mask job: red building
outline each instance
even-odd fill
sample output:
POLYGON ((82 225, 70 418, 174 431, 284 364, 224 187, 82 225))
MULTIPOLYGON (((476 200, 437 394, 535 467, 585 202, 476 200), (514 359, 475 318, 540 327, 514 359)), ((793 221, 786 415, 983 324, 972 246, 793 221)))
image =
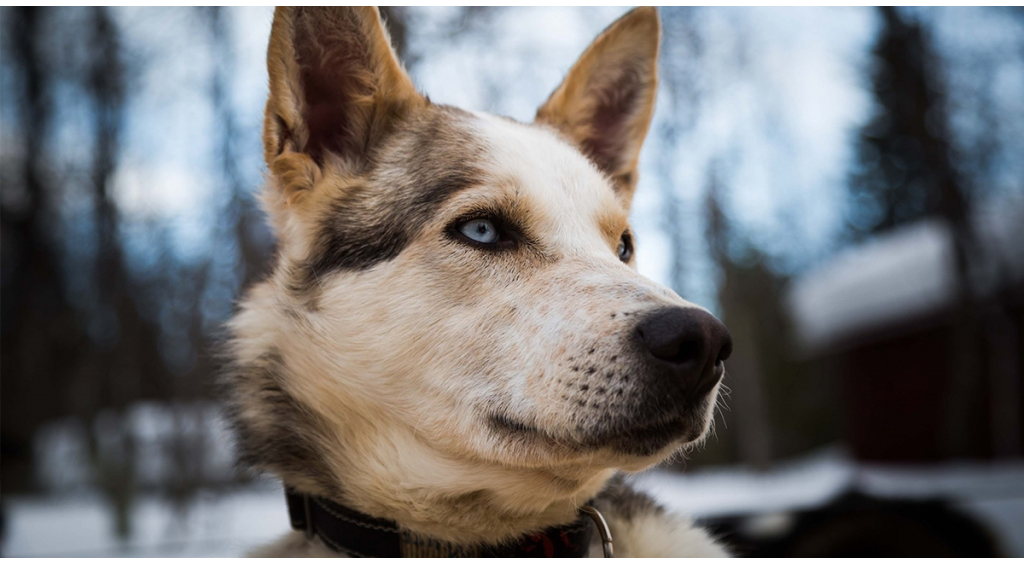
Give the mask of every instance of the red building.
POLYGON ((846 252, 797 280, 790 289, 790 308, 804 355, 840 378, 845 438, 857 459, 868 461, 931 461, 955 458, 1016 458, 1024 454, 1024 383, 1024 197, 1016 196, 980 209, 973 215, 972 236, 965 244, 966 267, 959 268, 953 231, 940 218, 923 221, 886 234, 846 252))

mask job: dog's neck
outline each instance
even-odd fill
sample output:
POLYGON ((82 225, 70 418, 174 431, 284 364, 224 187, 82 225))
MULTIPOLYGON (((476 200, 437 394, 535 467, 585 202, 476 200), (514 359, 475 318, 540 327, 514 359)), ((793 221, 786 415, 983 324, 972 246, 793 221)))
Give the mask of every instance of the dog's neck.
POLYGON ((394 522, 401 530, 456 544, 500 544, 533 532, 569 524, 577 520, 579 507, 597 494, 616 471, 576 468, 557 471, 538 469, 512 469, 489 463, 461 460, 445 457, 420 443, 404 442, 405 457, 351 456, 335 473, 338 486, 331 495, 309 482, 296 483, 283 476, 286 486, 302 492, 319 495, 372 517, 394 522), (394 461, 389 467, 366 462, 384 458, 394 461))

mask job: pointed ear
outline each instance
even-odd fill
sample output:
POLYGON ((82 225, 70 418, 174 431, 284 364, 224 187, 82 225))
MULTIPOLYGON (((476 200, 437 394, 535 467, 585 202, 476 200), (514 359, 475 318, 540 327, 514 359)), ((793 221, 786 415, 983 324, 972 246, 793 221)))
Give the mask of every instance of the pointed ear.
POLYGON ((344 166, 355 170, 364 163, 368 152, 388 131, 391 126, 414 108, 428 103, 416 90, 397 59, 377 9, 352 7, 314 8, 284 7, 275 11, 267 57, 270 91, 265 115, 263 140, 266 160, 271 171, 286 187, 313 181, 326 161, 336 156, 344 166))
POLYGON ((660 25, 656 8, 644 7, 629 11, 599 35, 574 65, 564 80, 537 113, 536 122, 551 125, 570 140, 604 172, 612 178, 624 202, 629 203, 637 180, 636 168, 640 150, 652 117, 657 86, 657 62, 660 34, 660 25))

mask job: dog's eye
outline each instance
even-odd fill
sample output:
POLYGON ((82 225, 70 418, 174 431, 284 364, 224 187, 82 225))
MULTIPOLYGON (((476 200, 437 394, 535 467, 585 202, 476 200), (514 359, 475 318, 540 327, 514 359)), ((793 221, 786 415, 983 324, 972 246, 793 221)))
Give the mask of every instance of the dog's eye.
POLYGON ((487 219, 473 219, 458 226, 458 229, 461 234, 473 241, 482 244, 492 244, 497 242, 499 238, 499 233, 497 228, 493 222, 487 219))
POLYGON ((628 263, 632 256, 633 252, 633 248, 631 236, 628 232, 622 235, 617 249, 617 253, 620 260, 625 263, 628 263))

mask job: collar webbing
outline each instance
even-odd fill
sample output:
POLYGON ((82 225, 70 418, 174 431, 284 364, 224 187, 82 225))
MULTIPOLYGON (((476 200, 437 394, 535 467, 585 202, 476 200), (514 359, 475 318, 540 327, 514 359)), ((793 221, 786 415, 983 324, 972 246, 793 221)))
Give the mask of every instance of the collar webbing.
POLYGON ((592 534, 588 514, 581 514, 577 520, 564 526, 550 528, 501 545, 464 546, 425 537, 402 529, 392 521, 376 518, 320 497, 305 495, 287 489, 286 496, 292 529, 304 531, 309 538, 316 536, 328 547, 337 552, 359 557, 533 557, 563 558, 587 556, 592 534))

